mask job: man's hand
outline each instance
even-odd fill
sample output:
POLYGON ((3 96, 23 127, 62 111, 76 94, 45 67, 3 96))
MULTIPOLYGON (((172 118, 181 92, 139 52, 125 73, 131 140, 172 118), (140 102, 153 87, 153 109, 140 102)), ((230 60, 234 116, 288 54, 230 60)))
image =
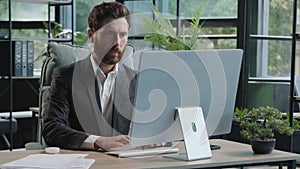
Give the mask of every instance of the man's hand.
POLYGON ((106 137, 100 137, 95 141, 94 146, 97 149, 101 148, 107 151, 113 148, 124 146, 124 145, 129 144, 130 138, 128 135, 118 135, 120 136, 106 137))

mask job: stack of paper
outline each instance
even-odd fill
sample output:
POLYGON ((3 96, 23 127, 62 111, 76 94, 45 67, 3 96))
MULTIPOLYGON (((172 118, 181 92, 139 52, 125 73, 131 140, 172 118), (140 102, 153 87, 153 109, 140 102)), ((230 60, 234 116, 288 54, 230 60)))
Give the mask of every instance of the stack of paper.
POLYGON ((31 168, 50 169, 67 169, 65 168, 87 169, 93 164, 95 160, 93 159, 87 159, 84 157, 88 155, 86 154, 33 154, 35 155, 30 155, 26 157, 0 165, 0 168, 6 169, 15 168, 13 169, 24 168, 31 168))

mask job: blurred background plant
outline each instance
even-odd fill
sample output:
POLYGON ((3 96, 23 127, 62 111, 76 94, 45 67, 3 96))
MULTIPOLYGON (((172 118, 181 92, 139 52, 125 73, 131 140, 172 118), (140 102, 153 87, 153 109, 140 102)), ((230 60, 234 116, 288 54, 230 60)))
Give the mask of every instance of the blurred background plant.
POLYGON ((145 31, 151 33, 146 34, 144 38, 145 41, 150 41, 160 49, 169 50, 186 50, 199 49, 199 36, 202 32, 201 29, 200 20, 202 9, 202 4, 198 7, 194 17, 191 21, 189 27, 187 28, 183 25, 181 28, 179 34, 174 28, 170 20, 165 18, 163 14, 159 12, 157 8, 152 4, 152 8, 154 15, 154 19, 150 18, 144 18, 145 27, 145 31))
MULTIPOLYGON (((295 118, 293 118, 293 123, 292 128, 295 130, 299 130, 300 129, 300 125, 298 120, 295 118)), ((290 114, 291 113, 287 112, 286 117, 289 122, 290 119, 290 114)))
MULTIPOLYGON (((51 22, 51 27, 50 38, 71 38, 72 34, 72 30, 70 29, 63 29, 63 25, 56 22, 52 21, 54 22, 51 22)), ((75 39, 74 40, 74 45, 77 45, 86 41, 86 39, 83 35, 82 37, 82 33, 78 31, 74 32, 75 39)), ((49 33, 48 24, 49 26, 48 22, 43 22, 43 25, 44 23, 46 33, 49 33)))

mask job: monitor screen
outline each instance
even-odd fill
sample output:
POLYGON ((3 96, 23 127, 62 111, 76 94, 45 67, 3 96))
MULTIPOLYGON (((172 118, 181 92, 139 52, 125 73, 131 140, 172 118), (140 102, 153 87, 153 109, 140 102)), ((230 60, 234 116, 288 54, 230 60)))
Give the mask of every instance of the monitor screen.
POLYGON ((139 53, 139 62, 136 95, 134 104, 135 108, 132 116, 132 120, 130 128, 131 146, 136 146, 179 140, 183 139, 178 118, 174 115, 177 107, 201 107, 204 115, 208 134, 210 136, 220 135, 230 133, 231 129, 232 119, 237 91, 243 51, 239 49, 231 49, 229 50, 200 50, 178 51, 143 51, 139 53))

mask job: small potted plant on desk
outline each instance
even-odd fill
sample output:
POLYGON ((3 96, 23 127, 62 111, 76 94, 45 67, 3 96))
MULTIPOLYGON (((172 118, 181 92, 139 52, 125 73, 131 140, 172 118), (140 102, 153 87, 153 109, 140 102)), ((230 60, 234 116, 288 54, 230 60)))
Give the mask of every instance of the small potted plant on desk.
POLYGON ((282 118, 282 113, 277 109, 273 107, 265 106, 267 107, 262 107, 254 108, 245 115, 243 119, 241 119, 240 128, 241 126, 241 133, 240 131, 241 136, 250 141, 251 146, 254 153, 259 154, 267 154, 271 153, 274 148, 276 143, 276 139, 274 137, 275 132, 282 134, 292 135, 294 131, 290 126, 288 120, 282 118))

